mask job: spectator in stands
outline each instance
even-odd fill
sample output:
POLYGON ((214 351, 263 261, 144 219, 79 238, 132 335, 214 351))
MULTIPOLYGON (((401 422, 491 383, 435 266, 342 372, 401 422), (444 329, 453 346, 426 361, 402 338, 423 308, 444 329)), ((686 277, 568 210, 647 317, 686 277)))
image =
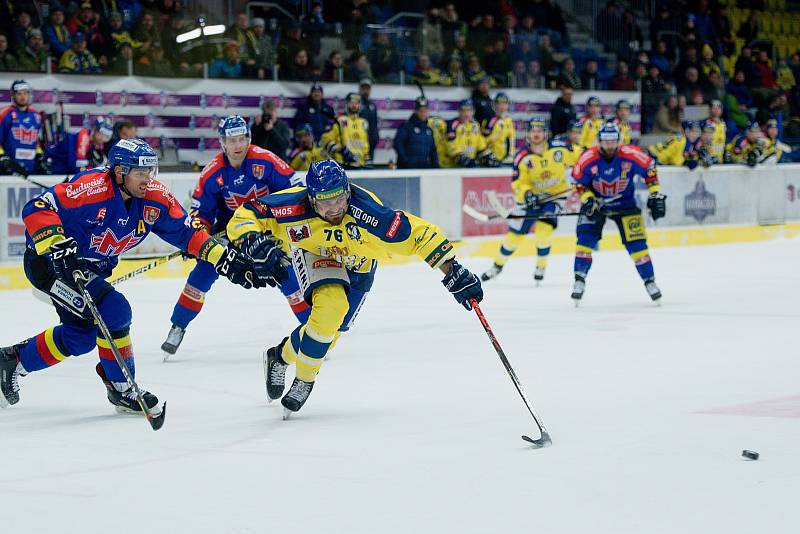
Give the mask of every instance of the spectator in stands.
MULTIPOLYGON (((671 14, 669 7, 663 2, 658 9, 657 15, 650 24, 650 40, 664 40, 666 44, 667 57, 673 62, 676 58, 676 53, 680 49, 679 45, 678 36, 682 34, 682 22, 678 17, 671 14)), ((663 73, 667 72, 662 70, 663 73)))
POLYGON ((727 84, 727 91, 736 98, 739 105, 745 110, 753 106, 753 97, 750 88, 750 84, 747 83, 746 77, 744 71, 740 70, 736 70, 733 79, 727 84))
POLYGON ((790 57, 789 67, 791 68, 793 76, 796 81, 800 81, 800 53, 794 51, 790 57))
POLYGON ((397 154, 397 166, 402 169, 420 168, 418 169, 439 168, 439 163, 432 129, 428 124, 428 100, 424 97, 418 97, 415 101, 414 112, 409 119, 398 128, 394 139, 393 146, 397 154))
POLYGON ((133 39, 130 33, 123 27, 123 17, 121 13, 117 12, 112 12, 109 16, 109 28, 107 38, 109 46, 107 55, 114 60, 121 50, 122 45, 126 44, 130 45, 133 50, 147 51, 143 48, 143 43, 133 39))
POLYGON ((635 90, 636 86, 634 79, 629 76, 629 71, 628 64, 624 61, 619 61, 614 76, 609 81, 609 89, 615 91, 631 91, 635 90))
POLYGON ((183 7, 181 4, 180 0, 158 0, 158 6, 159 18, 162 23, 167 22, 180 15, 182 11, 183 7))
POLYGON ((469 32, 469 39, 472 45, 477 51, 477 53, 481 59, 485 59, 487 53, 493 46, 495 40, 498 36, 493 15, 489 13, 485 13, 480 18, 473 22, 472 27, 469 32))
POLYGON ((562 86, 568 86, 576 90, 582 90, 581 77, 577 74, 575 63, 572 58, 567 58, 564 62, 561 68, 560 74, 557 79, 557 85, 562 86))
POLYGON ((40 30, 33 28, 28 34, 27 46, 17 52, 17 67, 19 71, 44 72, 46 68, 47 53, 44 48, 44 43, 42 33, 40 30))
POLYGON ((713 48, 708 44, 704 44, 702 49, 701 72, 703 77, 708 78, 711 73, 714 72, 721 74, 721 70, 717 61, 714 56, 713 48))
POLYGON ((137 138, 137 129, 135 125, 132 121, 125 119, 116 121, 114 124, 112 135, 108 142, 104 146, 104 153, 107 154, 110 150, 119 140, 137 138))
POLYGON ((79 31, 83 32, 89 44, 96 40, 95 36, 101 32, 97 20, 99 17, 93 10, 91 2, 87 1, 83 1, 80 5, 80 9, 66 24, 67 29, 69 30, 70 34, 74 34, 79 31))
POLYGON ((510 85, 510 77, 512 68, 511 61, 511 57, 506 47, 505 41, 502 36, 494 40, 494 45, 490 52, 485 56, 485 65, 487 72, 491 78, 495 79, 498 85, 506 86, 510 85))
POLYGON ((51 7, 49 19, 49 23, 43 26, 42 31, 46 42, 49 46, 52 55, 57 62, 60 57, 70 46, 70 33, 65 24, 65 16, 63 8, 57 7, 51 7))
POLYGON ((454 44, 448 54, 448 58, 456 57, 462 64, 466 63, 471 55, 475 55, 471 47, 468 43, 466 35, 462 34, 457 34, 454 39, 454 44))
POLYGON ((271 37, 265 31, 265 21, 261 18, 252 18, 252 28, 255 41, 253 49, 253 60, 252 67, 255 71, 256 77, 260 79, 271 77, 273 65, 275 64, 274 51, 271 37))
POLYGON ((605 89, 606 87, 605 81, 601 79, 598 70, 598 65, 597 61, 593 59, 590 59, 586 61, 583 71, 580 73, 581 87, 585 90, 594 90, 605 89))
POLYGON ((677 86, 679 93, 683 94, 689 100, 691 100, 691 95, 696 91, 700 91, 701 93, 707 88, 701 79, 697 68, 693 67, 689 67, 685 73, 683 80, 679 80, 677 86))
POLYGON ((322 81, 340 82, 344 80, 344 60, 342 54, 339 50, 333 50, 329 55, 327 60, 324 65, 321 77, 322 81))
POLYGON ((765 124, 771 119, 777 120, 778 124, 782 124, 783 120, 783 110, 785 103, 785 96, 781 94, 773 94, 770 99, 766 107, 761 107, 756 114, 756 122, 763 126, 765 124))
POLYGON ((517 88, 528 88, 528 83, 527 68, 525 62, 519 60, 514 62, 513 66, 512 77, 512 81, 511 86, 517 88))
POLYGON ((759 37, 760 29, 760 25, 758 21, 759 16, 757 11, 751 10, 747 19, 740 24, 736 36, 744 40, 746 46, 748 46, 759 37))
POLYGON ((627 60, 632 60, 642 47, 644 40, 643 35, 635 19, 633 12, 629 10, 625 10, 623 14, 621 28, 621 47, 618 52, 621 58, 627 60))
POLYGON ((540 61, 535 59, 527 63, 528 88, 543 89, 546 87, 546 81, 541 68, 540 61))
MULTIPOLYGON (((463 21, 459 20, 459 16, 456 10, 454 2, 447 2, 444 6, 441 16, 442 37, 445 49, 450 56, 455 44, 456 35, 464 35, 466 31, 466 25, 463 21)), ((459 57, 463 64, 465 57, 459 57)))
POLYGON ((251 142, 255 145, 271 151, 286 161, 291 138, 291 132, 288 125, 279 117, 276 102, 271 99, 267 99, 262 106, 262 114, 255 117, 251 128, 251 142))
POLYGON ((735 64, 735 72, 740 70, 744 73, 745 79, 750 87, 758 86, 760 79, 760 71, 756 68, 754 59, 752 55, 752 49, 748 46, 744 46, 741 51, 739 56, 735 64))
POLYGON ((710 102, 714 100, 722 100, 725 92, 725 85, 724 80, 721 74, 717 72, 712 72, 708 78, 708 87, 704 94, 706 100, 710 102))
POLYGON ((447 86, 460 86, 463 82, 463 73, 462 64, 457 56, 453 56, 448 61, 445 72, 444 71, 440 84, 447 86))
POLYGON ((293 60, 287 71, 287 79, 299 81, 311 81, 316 78, 313 68, 311 64, 308 50, 304 49, 298 49, 295 53, 293 60))
POLYGON ((26 11, 20 11, 17 16, 16 22, 12 29, 12 44, 18 51, 28 45, 30 33, 33 30, 31 14, 26 11))
POLYGON ((82 31, 78 31, 72 34, 71 39, 72 43, 70 48, 62 55, 58 65, 59 72, 74 73, 97 73, 101 72, 101 68, 96 58, 87 48, 87 37, 82 31))
POLYGON ((144 12, 132 33, 132 37, 143 44, 143 50, 147 50, 156 42, 160 42, 160 33, 155 23, 155 18, 153 14, 149 12, 144 12))
POLYGON ((115 0, 112 4, 116 4, 116 10, 123 16, 123 27, 129 31, 133 29, 137 21, 139 20, 142 9, 140 0, 115 0))
POLYGON ((655 44, 652 51, 650 53, 649 62, 655 65, 659 68, 660 72, 666 75, 671 72, 671 66, 667 50, 667 44, 665 40, 661 39, 655 42, 655 44))
POLYGON ((787 63, 786 58, 781 58, 776 69, 775 77, 779 89, 784 92, 790 92, 796 85, 796 80, 793 72, 787 63))
POLYGON ((310 12, 302 17, 300 21, 304 32, 308 36, 310 57, 315 59, 319 56, 321 48, 321 38, 325 32, 325 18, 323 14, 323 3, 319 0, 312 1, 312 8, 310 12))
POLYGON ((442 75, 440 71, 432 66, 430 58, 425 54, 420 54, 413 73, 413 82, 425 85, 435 85, 441 82, 442 75))
POLYGON ((681 58, 673 70, 672 77, 679 86, 684 80, 686 72, 691 66, 699 72, 701 71, 701 65, 698 56, 696 47, 693 45, 687 45, 682 52, 681 58))
POLYGON ((128 65, 133 59, 134 54, 132 46, 128 42, 124 42, 119 45, 117 54, 115 55, 113 60, 105 70, 105 73, 115 75, 119 75, 123 76, 128 75, 128 65))
POLYGON ((349 81, 357 81, 366 78, 372 78, 372 69, 367 55, 363 53, 355 53, 352 57, 350 64, 346 70, 346 79, 349 81))
POLYGON ((8 37, 4 34, 0 34, 0 72, 16 71, 18 67, 16 58, 9 50, 8 37))
POLYGON ((481 83, 484 79, 492 86, 496 85, 495 80, 489 77, 485 70, 481 66, 480 61, 477 55, 472 55, 468 59, 464 73, 465 82, 474 86, 479 83, 481 83))
POLYGON ((595 21, 595 35, 600 43, 607 45, 618 41, 620 37, 620 30, 622 22, 621 14, 619 12, 616 4, 613 0, 606 3, 605 7, 598 12, 595 21))
POLYGON ((250 21, 247 13, 241 12, 236 15, 235 24, 227 28, 226 35, 227 38, 237 43, 239 47, 239 60, 242 70, 242 74, 246 77, 257 77, 258 71, 256 64, 256 60, 257 54, 256 49, 257 45, 255 33, 250 27, 250 21))
POLYGON ((242 66, 240 62, 239 44, 235 41, 230 41, 225 44, 224 48, 223 57, 215 59, 209 67, 208 71, 209 77, 222 78, 241 78, 242 74, 242 66))
POLYGON ((718 54, 720 50, 718 45, 720 38, 711 18, 709 6, 707 0, 699 0, 690 8, 692 12, 688 14, 687 18, 694 17, 695 31, 698 37, 701 42, 713 45, 718 54))
POLYGON ((309 50, 308 44, 302 36, 302 27, 300 23, 291 23, 287 29, 283 38, 278 45, 277 52, 277 59, 278 63, 282 69, 287 69, 292 64, 298 50, 302 49, 309 50))
POLYGON ((390 41, 389 34, 385 32, 379 32, 374 37, 368 52, 368 57, 374 77, 380 82, 393 83, 399 83, 399 73, 401 69, 400 58, 396 48, 390 41))
POLYGON ((656 113, 667 90, 666 83, 661 76, 659 69, 656 65, 652 64, 648 66, 648 75, 641 80, 642 102, 642 109, 643 133, 647 133, 652 130, 656 113))
POLYGON ((716 3, 712 11, 711 20, 720 42, 722 56, 730 56, 735 53, 736 47, 733 37, 732 26, 729 18, 727 15, 727 8, 724 4, 716 3))
POLYGON ((361 102, 359 116, 367 121, 368 126, 369 154, 369 160, 373 159, 375 149, 379 140, 379 123, 376 104, 370 99, 371 93, 372 82, 369 78, 365 78, 359 81, 359 91, 361 102))
POLYGON ((755 62, 755 67, 759 74, 759 84, 758 82, 759 89, 763 88, 772 90, 777 88, 777 83, 775 79, 767 50, 758 50, 757 58, 755 62))
POLYGON ((493 101, 490 95, 490 85, 488 77, 480 78, 474 85, 471 97, 475 120, 479 125, 490 119, 494 116, 494 110, 493 101))
POLYGON ((343 36, 345 43, 347 49, 354 50, 362 50, 364 46, 362 42, 368 20, 364 10, 369 8, 366 4, 362 7, 355 7, 351 9, 349 18, 345 22, 343 36))
POLYGON ((417 46, 419 54, 428 56, 434 64, 439 64, 443 59, 445 52, 442 29, 442 25, 440 19, 440 12, 438 7, 433 6, 428 9, 426 16, 419 27, 418 39, 417 46))
POLYGON ((669 95, 662 103, 659 107, 655 117, 653 132, 663 134, 677 134, 681 133, 681 117, 677 95, 669 95))
POLYGON ((526 39, 517 39, 511 50, 512 61, 516 62, 519 61, 526 65, 530 61, 537 58, 534 53, 531 41, 526 39))
POLYGON ((572 104, 573 90, 570 86, 561 86, 561 95, 555 102, 551 109, 550 122, 550 128, 553 136, 560 135, 566 133, 571 123, 575 121, 577 117, 576 110, 572 104))
POLYGON ((152 43, 148 53, 143 57, 141 62, 142 66, 138 72, 144 75, 162 77, 171 77, 175 76, 175 71, 170 62, 166 60, 164 49, 158 41, 152 43))
POLYGON ((297 109, 294 119, 294 124, 297 126, 305 124, 310 124, 312 128, 315 139, 320 139, 326 128, 334 119, 335 115, 332 107, 323 101, 323 89, 320 84, 316 83, 311 86, 308 98, 305 103, 301 104, 297 109))

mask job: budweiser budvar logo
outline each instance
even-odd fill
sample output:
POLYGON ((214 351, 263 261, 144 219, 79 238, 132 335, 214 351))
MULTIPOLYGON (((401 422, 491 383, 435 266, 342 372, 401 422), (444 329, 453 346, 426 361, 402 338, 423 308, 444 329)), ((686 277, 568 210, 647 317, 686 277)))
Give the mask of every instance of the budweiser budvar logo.
POLYGON ((87 182, 82 182, 75 184, 66 185, 65 192, 68 198, 76 198, 85 193, 87 197, 107 191, 107 185, 106 181, 103 177, 99 177, 87 182))

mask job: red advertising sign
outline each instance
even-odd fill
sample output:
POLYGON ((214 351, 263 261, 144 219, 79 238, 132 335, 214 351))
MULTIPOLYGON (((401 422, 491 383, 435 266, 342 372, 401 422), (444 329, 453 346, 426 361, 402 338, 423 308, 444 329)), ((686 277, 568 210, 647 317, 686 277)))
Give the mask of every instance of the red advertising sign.
MULTIPOLYGON (((489 214, 495 214, 486 197, 486 191, 495 191, 503 204, 510 209, 515 205, 514 196, 511 189, 511 178, 510 174, 503 176, 494 176, 462 177, 462 202, 481 212, 489 214)), ((462 212, 462 237, 475 236, 501 235, 507 232, 507 222, 503 219, 486 223, 478 221, 462 212)))

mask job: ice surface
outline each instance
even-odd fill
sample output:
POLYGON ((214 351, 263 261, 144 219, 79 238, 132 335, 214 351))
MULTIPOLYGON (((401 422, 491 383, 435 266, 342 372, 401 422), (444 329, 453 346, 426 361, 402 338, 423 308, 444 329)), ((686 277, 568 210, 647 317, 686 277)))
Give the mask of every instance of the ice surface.
MULTIPOLYGON (((581 308, 575 309, 570 299, 571 257, 553 257, 544 286, 533 288, 531 258, 513 259, 499 278, 485 284, 484 311, 553 438, 553 447, 533 451, 519 435, 539 435, 475 316, 458 307, 429 268, 418 264, 382 268, 355 328, 336 347, 303 411, 283 423, 279 404, 266 405, 261 362, 263 347, 277 343, 294 325, 285 303, 276 290, 244 291, 221 281, 214 287, 176 357, 162 364, 159 348, 169 328, 168 319, 183 280, 132 280, 121 287, 134 306, 133 337, 139 383, 170 403, 165 428, 155 433, 140 418, 115 415, 93 370, 97 356, 87 355, 22 379, 21 403, 0 413, 0 507, 3 533, 230 533, 235 532, 382 533, 797 533, 800 523, 796 497, 800 494, 800 362, 797 351, 800 248, 796 240, 767 243, 653 251, 655 269, 664 297, 661 309, 651 304, 628 257, 622 252, 598 252, 581 308), (742 448, 761 452, 759 462, 741 460, 742 448)), ((56 315, 25 291, 2 293, 2 344, 10 344, 53 324, 56 315)), ((464 262, 477 271, 489 266, 488 258, 464 262)))

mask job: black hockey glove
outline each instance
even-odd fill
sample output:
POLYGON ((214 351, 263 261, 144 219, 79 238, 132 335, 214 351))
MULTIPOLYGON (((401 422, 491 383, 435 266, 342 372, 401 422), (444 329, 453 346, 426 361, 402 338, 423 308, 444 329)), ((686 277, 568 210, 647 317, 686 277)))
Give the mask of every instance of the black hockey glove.
POLYGON ((690 169, 688 170, 693 170, 697 167, 699 163, 699 159, 690 159, 686 160, 685 165, 690 169))
POLYGON ((658 193, 653 193, 648 197, 647 206, 653 219, 656 220, 665 216, 666 212, 666 195, 658 193))
POLYGON ((215 269, 217 273, 227 278, 233 283, 241 286, 247 289, 265 287, 256 274, 253 260, 248 256, 229 244, 220 258, 215 265, 215 269))
POLYGON ((358 161, 357 157, 351 150, 346 147, 341 148, 341 152, 344 162, 348 164, 352 164, 358 161))
POLYGON ((450 270, 446 275, 442 281, 447 290, 453 295, 457 302, 469 310, 473 309, 470 303, 470 299, 476 299, 479 303, 483 298, 483 294, 480 279, 453 259, 450 266, 450 270))
POLYGON ((69 237, 50 246, 50 259, 56 278, 71 287, 76 287, 73 273, 78 270, 85 276, 86 272, 86 263, 80 252, 78 245, 74 238, 69 237))
POLYGON ((469 168, 473 168, 477 166, 476 160, 467 156, 463 154, 459 154, 456 158, 456 162, 460 167, 469 168))
POLYGON ((540 196, 536 194, 532 191, 526 191, 524 195, 526 207, 530 209, 535 210, 539 207, 539 202, 540 196))
POLYGON ((699 152, 699 156, 701 165, 705 168, 707 168, 716 163, 717 163, 716 158, 710 153, 706 147, 702 147, 699 152))
POLYGON ((250 233, 246 237, 241 249, 253 259, 255 271, 260 281, 273 287, 277 285, 282 285, 288 278, 288 267, 291 263, 287 255, 279 248, 278 244, 265 234, 250 233))
POLYGON ((11 167, 10 163, 12 158, 7 154, 2 154, 0 157, 0 172, 11 172, 11 167))
POLYGON ((492 168, 501 166, 501 162, 490 152, 481 156, 480 163, 483 166, 488 167, 492 167, 492 168))
POLYGON ((52 164, 52 158, 48 157, 43 154, 37 154, 35 160, 35 168, 43 174, 51 174, 52 164))
POLYGON ((590 221, 595 221, 599 219, 601 215, 600 210, 600 204, 595 196, 591 196, 586 199, 581 206, 580 210, 580 214, 585 217, 590 221))
POLYGON ((747 154, 746 164, 750 167, 755 167, 761 154, 760 150, 756 149, 747 154))

